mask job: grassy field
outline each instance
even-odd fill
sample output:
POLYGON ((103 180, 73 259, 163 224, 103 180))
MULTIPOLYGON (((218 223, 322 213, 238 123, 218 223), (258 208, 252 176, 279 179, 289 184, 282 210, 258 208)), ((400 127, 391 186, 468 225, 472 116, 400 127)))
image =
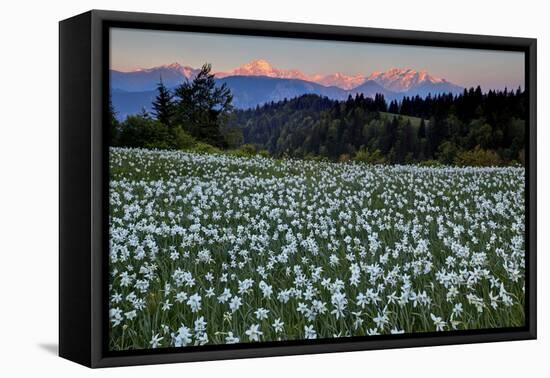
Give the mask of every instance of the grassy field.
MULTIPOLYGON (((411 125, 417 129, 420 125, 422 118, 411 116, 397 114, 385 112, 380 112, 380 115, 382 119, 387 120, 391 120, 396 117, 400 117, 411 122, 411 125)), ((430 121, 426 120, 425 121, 426 125, 428 125, 430 121)))
POLYGON ((424 332, 520 326, 524 324, 524 168, 469 168, 365 165, 187 153, 123 149, 111 149, 110 220, 110 349, 117 350, 212 344, 424 332))

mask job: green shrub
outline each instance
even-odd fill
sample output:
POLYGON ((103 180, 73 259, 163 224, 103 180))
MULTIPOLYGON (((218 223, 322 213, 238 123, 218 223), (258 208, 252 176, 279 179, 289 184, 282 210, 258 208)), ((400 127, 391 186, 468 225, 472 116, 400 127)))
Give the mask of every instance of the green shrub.
POLYGON ((270 151, 268 151, 264 149, 265 150, 261 150, 257 153, 262 157, 267 158, 271 156, 269 152, 270 151))
POLYGON ((134 116, 128 116, 126 120, 120 125, 119 143, 123 146, 130 147, 137 147, 165 149, 174 148, 172 134, 168 128, 168 127, 156 120, 138 115, 134 116))
POLYGON ((368 148, 362 146, 356 153, 353 159, 354 161, 366 163, 371 164, 384 164, 386 161, 381 151, 377 149, 371 152, 368 148))
POLYGON ((219 149, 209 144, 201 142, 197 142, 196 145, 191 148, 191 151, 201 153, 219 153, 222 151, 219 149))
POLYGON ((313 153, 308 153, 304 156, 304 160, 317 161, 326 161, 329 159, 325 156, 319 155, 317 155, 313 153))
POLYGON ((496 152, 492 150, 487 150, 483 149, 478 145, 472 150, 465 151, 458 154, 455 160, 455 164, 461 166, 497 166, 502 164, 502 160, 496 152))
POLYGON ((250 144, 245 144, 236 149, 231 151, 230 153, 235 156, 242 157, 250 157, 256 155, 257 151, 256 147, 254 145, 250 144))
POLYGON ((439 147, 437 156, 439 161, 446 165, 452 165, 455 161, 457 156, 460 152, 456 144, 449 141, 444 141, 439 147))
POLYGON ((443 165, 440 161, 436 160, 424 160, 419 163, 420 166, 431 167, 438 167, 443 165))
POLYGON ((176 126, 172 131, 173 135, 173 141, 175 148, 179 149, 186 150, 193 148, 197 143, 196 139, 189 134, 180 126, 176 126))

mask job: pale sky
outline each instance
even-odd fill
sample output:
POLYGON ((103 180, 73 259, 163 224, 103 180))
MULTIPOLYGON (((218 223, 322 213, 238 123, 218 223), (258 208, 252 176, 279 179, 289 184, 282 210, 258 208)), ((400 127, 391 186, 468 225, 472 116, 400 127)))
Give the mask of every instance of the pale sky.
POLYGON ((458 85, 466 87, 481 85, 483 90, 524 87, 524 53, 504 51, 381 44, 358 42, 326 41, 285 38, 230 35, 173 31, 159 31, 136 29, 111 28, 111 68, 122 71, 128 71, 178 62, 182 65, 197 68, 206 62, 211 63, 214 71, 227 71, 256 59, 266 59, 277 69, 298 69, 307 74, 326 74, 340 72, 349 75, 361 74, 367 76, 374 71, 385 71, 391 68, 412 68, 419 71, 424 70, 433 75, 444 78, 458 85))

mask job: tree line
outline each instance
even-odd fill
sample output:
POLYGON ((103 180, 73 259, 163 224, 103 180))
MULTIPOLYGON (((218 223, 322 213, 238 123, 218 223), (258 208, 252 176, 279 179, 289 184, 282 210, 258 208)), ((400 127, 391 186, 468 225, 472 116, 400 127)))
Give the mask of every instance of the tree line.
POLYGON ((243 110, 233 108, 231 91, 225 84, 217 85, 209 64, 205 64, 192 81, 187 80, 172 90, 166 88, 160 79, 150 113, 144 110, 140 114, 129 116, 122 123, 115 118, 116 110, 111 107, 111 145, 118 146, 170 149, 191 149, 209 152, 227 150, 247 155, 260 152, 276 157, 291 157, 311 159, 356 160, 372 163, 434 163, 465 165, 504 165, 524 162, 526 96, 524 91, 492 90, 484 94, 480 87, 467 89, 460 95, 446 94, 409 97, 388 104, 381 93, 372 98, 359 94, 344 101, 338 101, 311 94, 243 110))
POLYGON ((157 94, 152 104, 152 110, 149 114, 144 108, 140 114, 128 116, 124 121, 119 122, 116 117, 116 111, 110 101, 109 106, 111 123, 110 138, 112 146, 137 147, 167 149, 186 149, 198 146, 207 150, 228 148, 231 140, 231 131, 222 127, 233 109, 231 91, 224 85, 218 86, 211 71, 211 65, 205 64, 192 81, 186 80, 174 89, 170 90, 165 86, 160 78, 157 88, 157 94))
POLYGON ((400 163, 437 162, 444 164, 475 165, 499 165, 523 163, 525 134, 525 94, 521 91, 489 91, 484 95, 479 87, 466 90, 460 95, 444 94, 436 96, 405 98, 386 105, 385 101, 380 101, 381 95, 371 99, 360 94, 345 101, 334 101, 314 95, 306 95, 291 100, 268 104, 252 109, 234 111, 233 126, 242 128, 245 142, 261 146, 276 156, 291 156, 303 158, 323 157, 333 160, 365 160, 371 162, 400 163))

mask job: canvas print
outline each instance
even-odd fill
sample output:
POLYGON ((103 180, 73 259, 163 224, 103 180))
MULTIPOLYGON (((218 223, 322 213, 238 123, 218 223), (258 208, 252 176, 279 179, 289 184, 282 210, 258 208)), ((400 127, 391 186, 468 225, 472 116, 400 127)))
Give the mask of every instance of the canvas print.
POLYGON ((460 332, 521 327, 525 325, 525 186, 526 126, 525 55, 521 52, 186 32, 110 28, 109 169, 109 351, 204 347, 234 344, 295 342, 460 332))

